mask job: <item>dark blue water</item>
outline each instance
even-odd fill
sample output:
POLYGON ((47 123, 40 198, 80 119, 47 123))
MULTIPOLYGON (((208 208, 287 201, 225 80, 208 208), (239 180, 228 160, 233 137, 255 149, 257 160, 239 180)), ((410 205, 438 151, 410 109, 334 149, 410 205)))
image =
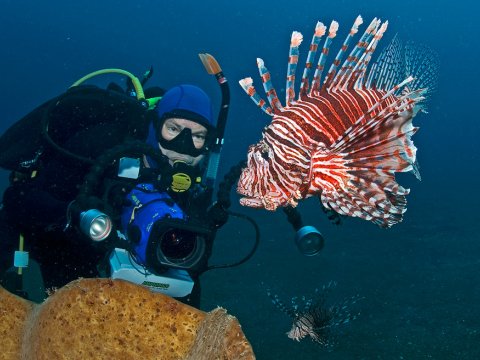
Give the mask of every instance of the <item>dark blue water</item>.
MULTIPOLYGON (((318 19, 327 24, 335 18, 340 24, 337 47, 359 13, 367 23, 375 16, 389 20, 390 24, 383 45, 397 32, 402 39, 424 43, 439 53, 441 64, 438 91, 431 100, 428 115, 421 114, 414 121, 421 129, 414 137, 423 180, 419 183, 410 176, 401 176, 402 183, 412 188, 404 222, 384 231, 364 221, 348 218, 340 228, 330 225, 314 200, 305 201, 299 208, 307 222, 318 227, 326 237, 326 246, 319 256, 306 258, 297 251, 293 242, 293 233, 283 214, 235 208, 256 218, 262 230, 262 242, 254 258, 241 267, 207 273, 204 277, 204 310, 221 305, 238 317, 259 359, 480 359, 480 287, 479 185, 479 143, 478 86, 480 79, 478 67, 479 50, 477 13, 478 5, 465 1, 367 1, 264 1, 128 1, 121 0, 85 1, 40 1, 3 0, 0 5, 1 81, 2 85, 0 132, 34 107, 63 91, 81 76, 100 68, 119 67, 140 75, 152 64, 155 69, 154 82, 166 88, 181 82, 197 83, 215 96, 216 105, 221 101, 216 83, 204 70, 197 56, 200 51, 214 54, 231 82, 232 103, 223 155, 222 173, 244 157, 248 146, 258 140, 262 128, 269 119, 258 111, 236 83, 245 76, 257 77, 255 57, 263 57, 280 89, 284 78, 291 30, 299 30, 308 40, 318 19), (331 280, 339 284, 332 296, 340 298, 358 293, 366 299, 357 304, 360 317, 344 329, 337 347, 327 354, 309 341, 295 343, 285 336, 291 325, 289 320, 272 305, 265 292, 267 285, 284 297, 307 294, 331 280)), ((234 219, 219 234, 213 261, 225 262, 247 250, 253 235, 243 222, 234 219)), ((3 190, 7 173, 2 173, 3 190)))

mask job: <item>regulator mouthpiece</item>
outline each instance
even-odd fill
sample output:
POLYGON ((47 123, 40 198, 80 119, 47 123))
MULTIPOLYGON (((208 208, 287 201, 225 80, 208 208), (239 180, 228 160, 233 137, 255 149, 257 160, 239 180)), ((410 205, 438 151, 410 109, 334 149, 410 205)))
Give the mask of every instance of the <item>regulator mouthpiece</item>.
POLYGON ((105 214, 96 209, 91 209, 86 211, 85 211, 80 214, 80 229, 84 234, 88 236, 94 241, 102 241, 106 239, 109 235, 112 229, 112 222, 108 215, 105 214))
POLYGON ((322 235, 315 227, 311 226, 302 226, 296 233, 295 238, 295 242, 298 248, 301 253, 307 256, 312 256, 316 255, 323 249, 324 243, 324 239, 322 235))

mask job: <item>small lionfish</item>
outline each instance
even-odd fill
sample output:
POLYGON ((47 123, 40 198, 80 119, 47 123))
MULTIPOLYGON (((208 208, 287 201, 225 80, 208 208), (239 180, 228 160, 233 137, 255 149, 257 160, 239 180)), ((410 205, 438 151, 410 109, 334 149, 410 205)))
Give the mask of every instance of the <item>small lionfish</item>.
POLYGON ((287 334, 288 338, 298 341, 308 336, 316 343, 327 348, 333 347, 336 342, 335 330, 340 326, 348 323, 352 320, 356 319, 358 315, 350 313, 349 307, 354 304, 360 299, 358 295, 348 299, 345 299, 342 303, 329 305, 327 303, 327 298, 330 291, 337 285, 334 281, 326 285, 320 291, 316 288, 314 297, 310 299, 303 297, 300 300, 296 297, 292 298, 292 303, 291 307, 287 307, 277 295, 273 295, 268 289, 267 292, 273 303, 277 308, 292 318, 293 322, 292 328, 287 334))
POLYGON ((256 92, 251 78, 241 79, 240 84, 255 103, 274 120, 263 130, 263 140, 249 148, 248 164, 241 174, 237 191, 244 196, 240 201, 242 205, 274 210, 279 206, 297 206, 298 200, 316 195, 327 209, 332 209, 340 214, 363 218, 384 227, 389 227, 401 221, 406 208, 406 195, 410 192, 395 181, 395 172, 413 172, 420 181, 416 157, 416 149, 410 137, 419 129, 412 126, 412 119, 424 106, 422 102, 432 91, 437 80, 438 57, 428 49, 402 45, 396 37, 367 72, 371 58, 388 25, 375 18, 342 64, 350 43, 364 20, 358 16, 322 83, 322 75, 331 43, 338 29, 338 22, 332 21, 310 84, 310 77, 321 38, 326 32, 326 27, 318 21, 310 46, 297 100, 295 97, 295 74, 303 35, 298 32, 292 33, 287 74, 286 106, 282 106, 263 60, 256 60, 270 107, 256 92))

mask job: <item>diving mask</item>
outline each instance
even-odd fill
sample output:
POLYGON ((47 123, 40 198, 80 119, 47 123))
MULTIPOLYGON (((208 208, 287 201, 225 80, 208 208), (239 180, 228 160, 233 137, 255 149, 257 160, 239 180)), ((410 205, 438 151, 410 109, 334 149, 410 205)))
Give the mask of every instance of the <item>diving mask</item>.
POLYGON ((161 134, 161 125, 158 130, 157 138, 161 146, 166 149, 174 151, 180 154, 190 155, 188 156, 196 157, 205 153, 208 151, 208 143, 207 138, 204 145, 200 148, 196 148, 194 144, 192 136, 192 132, 190 128, 183 128, 177 136, 170 140, 164 139, 161 134))

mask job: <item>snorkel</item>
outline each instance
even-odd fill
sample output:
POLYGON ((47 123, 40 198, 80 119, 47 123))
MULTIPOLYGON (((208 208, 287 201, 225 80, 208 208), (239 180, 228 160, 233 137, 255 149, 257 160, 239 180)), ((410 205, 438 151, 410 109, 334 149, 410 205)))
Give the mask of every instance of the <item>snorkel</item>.
POLYGON ((217 122, 216 133, 216 137, 213 143, 212 143, 206 175, 206 184, 208 188, 214 188, 219 166, 221 150, 224 142, 224 136, 230 101, 230 92, 227 78, 224 75, 220 66, 213 56, 207 53, 201 53, 199 56, 207 72, 211 75, 215 75, 222 92, 222 100, 217 122))

